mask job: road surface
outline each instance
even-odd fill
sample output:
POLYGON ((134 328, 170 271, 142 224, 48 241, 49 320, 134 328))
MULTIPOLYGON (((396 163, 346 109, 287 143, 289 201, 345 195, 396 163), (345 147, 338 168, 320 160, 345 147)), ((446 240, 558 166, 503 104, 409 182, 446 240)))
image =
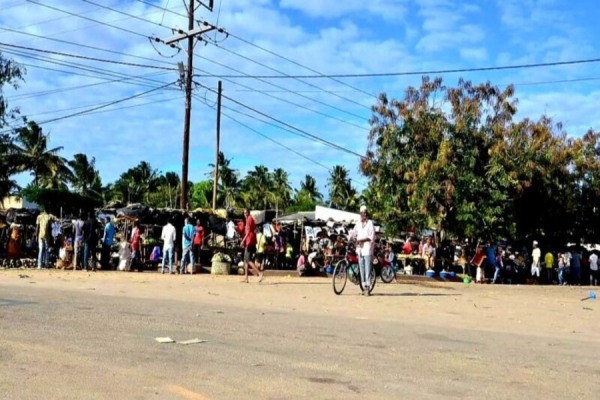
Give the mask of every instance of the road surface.
POLYGON ((269 278, 263 283, 241 284, 238 277, 174 276, 156 274, 0 270, 0 365, 4 366, 0 379, 0 399, 445 399, 597 399, 600 392, 600 310, 595 302, 582 300, 589 288, 482 286, 458 284, 379 284, 372 298, 359 297, 357 287, 348 287, 342 296, 334 296, 329 279, 269 278), (177 341, 199 338, 207 342, 199 344, 160 344, 154 339, 167 336, 177 341))

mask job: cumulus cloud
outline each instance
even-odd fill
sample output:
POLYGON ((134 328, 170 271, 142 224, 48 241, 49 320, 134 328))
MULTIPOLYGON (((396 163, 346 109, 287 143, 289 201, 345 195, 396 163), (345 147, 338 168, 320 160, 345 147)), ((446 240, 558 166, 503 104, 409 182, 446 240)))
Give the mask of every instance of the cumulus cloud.
MULTIPOLYGON (((389 0, 339 2, 332 8, 328 2, 312 0, 223 0, 217 23, 233 35, 216 46, 197 43, 194 64, 197 83, 214 90, 221 78, 225 95, 288 124, 361 154, 365 152, 370 106, 381 91, 400 98, 408 85, 419 85, 421 76, 329 79, 261 79, 222 77, 226 75, 302 75, 315 73, 272 54, 278 54, 325 74, 365 73, 399 71, 426 71, 487 65, 559 61, 589 56, 598 46, 575 25, 576 17, 558 3, 526 1, 522 9, 515 6, 522 2, 503 1, 496 5, 438 0, 399 1, 389 0), (558 27, 550 35, 543 26, 559 13, 558 27), (525 20, 539 28, 530 30, 520 23, 525 20)), ((147 36, 170 37, 172 28, 186 26, 183 3, 170 1, 168 13, 139 1, 97 2, 123 12, 112 12, 84 2, 46 3, 93 21, 17 0, 11 7, 0 10, 0 26, 21 32, 0 31, 0 42, 112 60, 175 69, 171 71, 106 63, 2 47, 3 55, 17 59, 27 66, 26 83, 17 91, 6 91, 10 104, 21 108, 23 114, 42 122, 140 93, 177 80, 177 62, 185 61, 185 52, 149 42, 147 36)), ((183 92, 175 85, 89 114, 45 124, 43 128, 51 133, 52 146, 64 145, 66 157, 78 152, 95 156, 104 180, 110 182, 143 159, 162 170, 180 172, 183 122, 183 92)), ((600 127, 592 108, 598 99, 598 81, 538 84, 553 81, 593 76, 592 64, 528 70, 467 73, 461 75, 476 82, 490 80, 498 85, 516 83, 520 101, 520 115, 536 117, 545 112, 561 121, 576 135, 591 126, 600 127)), ((329 172, 223 116, 221 148, 242 173, 258 164, 289 170, 295 185, 308 173, 313 174, 323 190, 329 172)), ((271 126, 238 113, 254 113, 224 98, 224 112, 274 140, 326 166, 346 165, 353 174, 353 181, 360 181, 357 157, 320 144, 270 119, 271 126)), ((190 179, 203 180, 214 157, 216 117, 214 107, 215 93, 197 86, 193 105, 190 158, 190 179)), ((216 23, 218 14, 199 9, 198 17, 216 23)), ((447 84, 454 84, 461 74, 444 75, 447 84)), ((225 36, 211 33, 209 37, 221 41, 225 36)), ((164 8, 166 0, 152 2, 164 8)))

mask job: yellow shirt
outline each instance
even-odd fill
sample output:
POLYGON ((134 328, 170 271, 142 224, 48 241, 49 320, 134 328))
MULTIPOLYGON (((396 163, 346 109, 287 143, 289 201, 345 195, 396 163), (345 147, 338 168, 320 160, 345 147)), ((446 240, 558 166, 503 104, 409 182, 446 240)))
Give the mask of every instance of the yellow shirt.
POLYGON ((266 239, 263 233, 259 232, 258 234, 257 232, 257 253, 261 253, 261 254, 265 252, 266 239))
POLYGON ((39 235, 38 239, 47 239, 51 237, 51 216, 44 212, 37 217, 36 224, 39 228, 39 235))
POLYGON ((546 268, 553 268, 554 264, 554 258, 553 254, 549 252, 545 256, 545 260, 546 268))

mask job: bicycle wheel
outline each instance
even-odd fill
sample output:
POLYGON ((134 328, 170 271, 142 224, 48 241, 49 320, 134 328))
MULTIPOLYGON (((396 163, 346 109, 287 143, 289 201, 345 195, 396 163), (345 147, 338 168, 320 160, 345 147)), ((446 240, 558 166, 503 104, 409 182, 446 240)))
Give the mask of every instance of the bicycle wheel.
POLYGON ((336 295, 340 295, 344 290, 347 283, 348 276, 347 275, 347 262, 344 260, 340 260, 336 265, 333 274, 333 290, 336 295))
POLYGON ((387 284, 391 283, 395 278, 396 273, 394 268, 390 266, 383 266, 380 272, 380 277, 382 281, 383 282, 387 284))
MULTIPOLYGON (((374 268, 371 268, 369 281, 370 285, 368 292, 370 295, 373 291, 377 280, 377 276, 376 272, 374 268)), ((362 277, 359 283, 361 291, 364 291, 365 290, 362 283, 362 277)))

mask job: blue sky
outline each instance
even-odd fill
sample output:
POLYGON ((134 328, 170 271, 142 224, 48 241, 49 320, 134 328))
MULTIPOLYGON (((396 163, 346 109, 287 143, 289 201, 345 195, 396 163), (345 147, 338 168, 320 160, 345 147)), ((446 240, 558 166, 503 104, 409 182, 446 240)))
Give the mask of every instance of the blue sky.
MULTIPOLYGON (((325 74, 437 70, 576 60, 600 57, 596 39, 600 34, 590 1, 524 0, 458 2, 439 0, 347 0, 343 2, 308 0, 223 0, 218 14, 220 0, 216 0, 214 13, 200 8, 198 15, 233 34, 325 74)), ((39 1, 95 21, 88 20, 21 0, 4 0, 0 16, 0 25, 22 33, 0 31, 0 42, 133 63, 169 67, 184 59, 184 51, 172 58, 162 57, 143 36, 171 37, 170 28, 187 26, 185 19, 135 1, 95 1, 151 22, 128 17, 79 0, 64 2, 39 1), (28 35, 22 32, 129 54, 119 55, 28 35), (106 26, 94 21, 105 22, 142 34, 141 36, 106 26), (130 55, 152 59, 141 60, 130 55)), ((161 171, 181 171, 183 92, 171 88, 110 107, 108 111, 45 124, 44 130, 51 133, 51 146, 64 146, 66 158, 79 151, 95 157, 105 183, 113 181, 124 171, 145 159, 161 171)), ((408 85, 419 85, 420 76, 387 78, 358 78, 342 80, 358 91, 328 79, 304 80, 331 93, 292 79, 267 80, 235 79, 223 80, 225 94, 264 113, 361 154, 365 152, 372 96, 381 92, 400 98, 408 85)), ((88 61, 27 51, 45 60, 5 54, 29 65, 25 84, 16 92, 5 89, 9 102, 34 120, 43 121, 136 94, 177 79, 177 72, 88 61), (142 76, 156 81, 105 82, 106 73, 142 76), (48 58, 77 65, 65 66, 48 63, 48 58), (103 70, 82 71, 82 67, 103 70), (77 87, 99 83, 86 89, 77 87)), ((500 86, 514 82, 519 100, 519 117, 538 118, 543 112, 563 123, 570 136, 580 136, 589 128, 600 129, 600 75, 595 74, 597 63, 546 68, 443 75, 446 84, 453 85, 461 77, 476 82, 489 81, 500 86)), ((289 170, 294 186, 307 174, 313 174, 324 191, 328 170, 299 156, 223 117, 221 148, 242 173, 259 164, 289 170)), ((230 36, 218 45, 196 46, 195 73, 239 74, 210 61, 215 61, 251 75, 279 75, 271 70, 231 53, 235 52, 288 74, 314 74, 307 70, 230 36)), ((243 108, 224 99, 223 105, 238 111, 224 111, 263 134, 326 166, 347 165, 356 182, 365 182, 358 173, 358 158, 236 113, 243 108)), ((196 181, 203 179, 214 158, 216 113, 210 108, 216 96, 199 88, 194 101, 190 157, 190 179, 196 181)), ((182 0, 162 0, 153 2, 177 13, 185 13, 182 0)), ((216 89, 218 78, 198 78, 202 84, 216 89)), ((176 52, 159 44, 156 48, 168 57, 176 52)), ((29 177, 20 177, 20 183, 27 184, 29 177)))

